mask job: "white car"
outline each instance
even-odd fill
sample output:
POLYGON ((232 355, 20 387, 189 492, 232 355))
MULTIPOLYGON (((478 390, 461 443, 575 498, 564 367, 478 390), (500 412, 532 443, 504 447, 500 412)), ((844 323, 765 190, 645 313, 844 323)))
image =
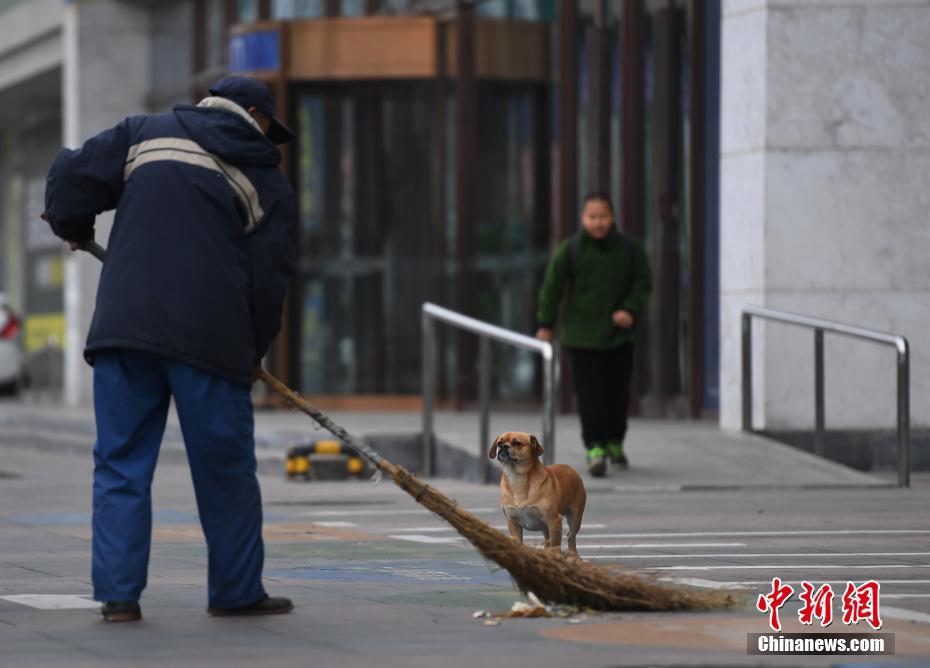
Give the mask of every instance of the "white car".
POLYGON ((0 394, 14 394, 18 391, 23 375, 23 368, 24 360, 20 341, 22 325, 21 321, 7 303, 5 295, 0 292, 0 394))

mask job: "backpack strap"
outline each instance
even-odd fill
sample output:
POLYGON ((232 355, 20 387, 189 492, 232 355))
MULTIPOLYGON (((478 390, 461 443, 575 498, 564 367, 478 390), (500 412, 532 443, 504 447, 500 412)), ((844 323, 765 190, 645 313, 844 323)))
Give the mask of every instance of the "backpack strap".
MULTIPOLYGON (((573 284, 575 267, 580 250, 581 240, 581 233, 576 233, 571 239, 568 246, 566 258, 567 266, 567 289, 570 294, 573 284)), ((618 230, 620 238, 627 248, 627 265, 629 268, 629 282, 631 289, 635 280, 636 270, 636 243, 632 236, 618 230)))
POLYGON ((620 236, 624 241, 628 249, 627 265, 629 268, 629 283, 632 289, 635 280, 636 248, 636 243, 633 237, 623 232, 619 232, 620 236))
POLYGON ((576 264, 578 255, 580 251, 581 237, 580 233, 576 233, 571 239, 568 246, 566 258, 567 264, 567 280, 568 290, 570 293, 573 285, 575 264, 576 264))

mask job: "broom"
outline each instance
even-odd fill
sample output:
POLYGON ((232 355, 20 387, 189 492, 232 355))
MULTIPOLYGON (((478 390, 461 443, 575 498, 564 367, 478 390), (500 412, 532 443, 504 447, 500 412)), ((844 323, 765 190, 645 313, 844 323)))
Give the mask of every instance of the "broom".
POLYGON ((628 574, 551 552, 529 547, 500 532, 462 508, 454 501, 401 467, 393 464, 336 423, 262 368, 259 378, 296 408, 308 415, 322 427, 356 450, 418 502, 451 525, 485 557, 509 572, 519 589, 525 594, 531 592, 544 602, 605 611, 664 611, 723 608, 732 606, 736 603, 730 594, 718 591, 704 592, 661 585, 650 579, 628 574))
MULTIPOLYGON (((475 516, 458 506, 456 502, 422 481, 402 467, 396 466, 344 429, 265 370, 261 368, 259 378, 296 408, 308 415, 321 426, 357 451, 422 505, 449 523, 485 557, 509 572, 519 589, 525 594, 531 592, 544 602, 605 611, 664 611, 706 609, 730 607, 736 603, 730 594, 718 591, 704 592, 660 585, 650 579, 628 574, 554 553, 529 547, 496 530, 475 516)), ((92 240, 78 246, 103 262, 107 251, 92 240)))

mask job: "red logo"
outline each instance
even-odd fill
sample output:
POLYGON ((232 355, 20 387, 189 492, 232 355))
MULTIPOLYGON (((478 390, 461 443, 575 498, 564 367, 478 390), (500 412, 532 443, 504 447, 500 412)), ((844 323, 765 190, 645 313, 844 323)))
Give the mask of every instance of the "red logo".
MULTIPOLYGON (((880 584, 876 581, 869 581, 857 587, 853 582, 848 582, 842 597, 842 623, 848 625, 854 625, 865 620, 875 631, 882 627, 879 603, 880 584)), ((822 627, 829 627, 833 621, 833 602, 835 595, 829 584, 823 584, 818 588, 806 581, 802 581, 799 597, 802 604, 798 612, 798 617, 801 624, 811 626, 816 618, 822 627)), ((794 589, 777 577, 773 577, 771 591, 758 597, 756 607, 760 612, 769 613, 769 625, 773 631, 780 632, 782 627, 779 617, 780 608, 793 596, 794 589)))
POLYGON ((781 627, 779 616, 779 610, 790 598, 794 591, 790 585, 783 585, 779 577, 774 577, 772 583, 772 591, 768 594, 760 595, 757 601, 756 607, 761 612, 770 612, 770 627, 775 631, 780 631, 781 627))
POLYGON ((878 630, 882 625, 879 608, 879 596, 880 584, 876 581, 869 581, 856 588, 853 582, 848 582, 842 598, 843 610, 843 624, 856 624, 860 621, 866 621, 873 629, 878 630))
POLYGON ((803 590, 799 595, 804 604, 798 612, 800 624, 811 625, 814 618, 819 619, 822 627, 828 627, 833 621, 832 603, 834 598, 834 592, 829 584, 824 584, 815 592, 814 586, 803 580, 802 585, 803 590))

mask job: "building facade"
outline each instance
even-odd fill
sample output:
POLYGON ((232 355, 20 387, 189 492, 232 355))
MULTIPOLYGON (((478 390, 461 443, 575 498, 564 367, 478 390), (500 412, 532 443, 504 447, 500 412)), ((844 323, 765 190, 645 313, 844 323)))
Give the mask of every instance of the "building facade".
MULTIPOLYGON (((552 247, 577 231, 581 198, 592 189, 612 193, 623 228, 645 239, 655 266, 656 298, 641 335, 636 409, 651 415, 698 415, 717 406, 716 174, 719 18, 716 2, 594 2, 258 3, 250 21, 232 27, 229 69, 266 79, 286 103, 300 140, 286 154, 300 204, 300 272, 291 295, 290 317, 271 365, 308 394, 355 397, 355 402, 415 405, 420 383, 419 306, 428 300, 523 333, 533 333, 538 286, 552 247)), ((445 397, 459 406, 475 397, 477 341, 445 331, 440 366, 445 397)), ((520 404, 538 398, 540 375, 537 363, 529 353, 495 348, 495 400, 520 404)))
POLYGON ((0 145, 0 288, 15 309, 29 314, 25 321, 24 346, 31 353, 60 350, 64 339, 64 260, 60 244, 37 217, 43 209, 44 175, 62 140, 61 103, 61 5, 55 1, 29 3, 0 3, 0 145))
MULTIPOLYGON (((9 120, 3 139, 3 288, 26 314, 29 352, 63 350, 66 399, 72 403, 90 399, 90 379, 79 353, 89 321, 99 268, 85 257, 64 254, 39 220, 43 175, 59 144, 75 145, 127 115, 163 111, 204 94, 210 82, 230 71, 262 77, 271 85, 300 139, 285 151, 285 166, 300 199, 299 274, 291 292, 284 330, 268 362, 273 370, 303 392, 354 405, 416 406, 419 392, 419 307, 427 299, 514 330, 532 334, 538 285, 552 247, 576 231, 582 195, 594 189, 611 193, 623 228, 643 238, 652 252, 657 294, 642 333, 635 408, 648 414, 697 415, 717 407, 716 154, 719 8, 716 2, 493 0, 475 3, 450 0, 190 1, 99 0, 7 2, 0 6, 0 29, 10 34, 0 54, 0 97, 9 120)), ((517 351, 495 349, 495 400, 515 404, 532 403, 539 396, 540 370, 533 358, 517 351)), ((445 331, 442 344, 441 391, 453 405, 465 405, 475 396, 474 341, 445 331)), ((100 216, 97 238, 105 242, 110 217, 100 216)))
MULTIPOLYGON (((418 406, 420 386, 420 305, 428 300, 514 330, 532 334, 539 280, 553 246, 577 230, 581 197, 592 189, 612 194, 621 227, 643 239, 652 260, 655 291, 639 342, 634 409, 644 415, 695 417, 717 412, 727 427, 739 425, 739 310, 751 302, 903 333, 912 341, 912 415, 917 424, 928 422, 925 328, 927 226, 921 223, 928 187, 926 114, 930 9, 910 2, 755 0, 439 0, 80 0, 0 1, 0 182, 1 288, 26 316, 25 345, 32 354, 58 350, 64 361, 65 394, 70 403, 90 400, 90 376, 79 354, 92 310, 99 268, 88 257, 66 254, 38 220, 45 172, 59 144, 74 145, 130 114, 158 112, 200 98, 214 79, 233 71, 267 80, 299 139, 285 150, 284 166, 298 196, 300 261, 281 336, 267 362, 274 373, 327 406, 418 406)), ((803 429, 813 425, 810 336, 768 325, 755 331, 755 422, 758 426, 803 429)), ((891 353, 832 340, 827 346, 828 425, 891 425, 894 416, 891 353)), ((443 330, 439 384, 448 405, 466 406, 476 397, 476 340, 443 330)), ((499 405, 527 405, 539 400, 540 370, 530 355, 495 347, 494 398, 499 405)), ((106 241, 109 217, 100 217, 97 239, 106 241)))
MULTIPOLYGON (((749 302, 907 336, 911 350, 911 419, 917 427, 930 423, 930 353, 926 333, 930 327, 930 225, 927 221, 930 184, 930 5, 907 2, 736 0, 724 3, 722 25, 721 253, 721 422, 729 428, 740 425, 740 308, 749 302)), ((809 430, 814 424, 813 334, 809 331, 767 323, 754 332, 754 425, 774 430, 809 430)), ((827 336, 825 343, 825 420, 828 428, 892 428, 896 420, 895 352, 858 341, 827 336)))

